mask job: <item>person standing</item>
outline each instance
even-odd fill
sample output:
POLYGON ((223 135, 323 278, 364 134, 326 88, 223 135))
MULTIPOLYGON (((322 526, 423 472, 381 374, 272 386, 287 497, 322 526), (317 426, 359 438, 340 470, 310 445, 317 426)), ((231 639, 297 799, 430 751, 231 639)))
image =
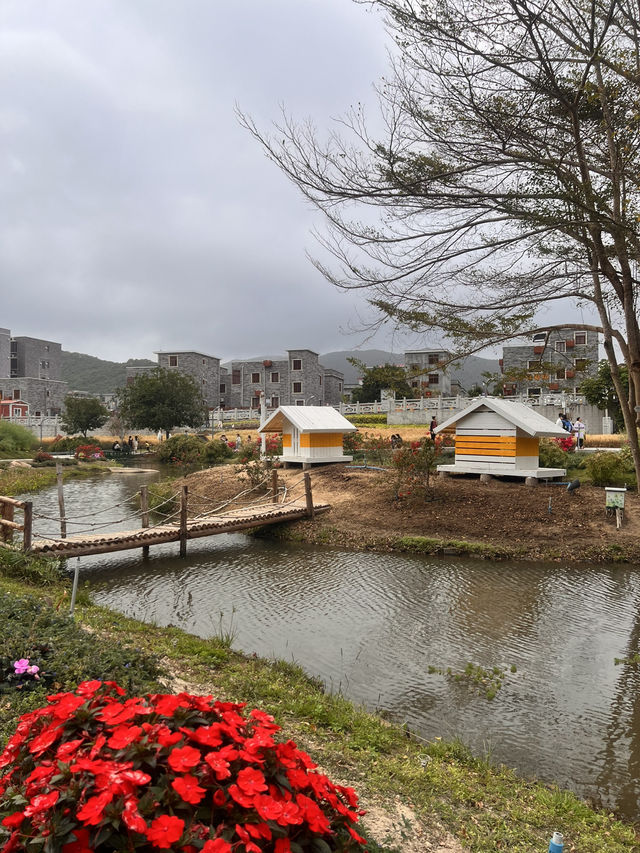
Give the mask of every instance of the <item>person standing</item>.
POLYGON ((236 438, 235 447, 236 451, 240 451, 242 446, 242 440, 240 435, 239 432, 236 436, 236 438))
POLYGON ((435 431, 435 430, 437 426, 437 421, 435 416, 433 416, 431 420, 429 429, 430 431, 430 437, 432 441, 435 441, 436 436, 435 431))
POLYGON ((564 420, 565 422, 565 417, 564 413, 559 413, 558 417, 555 423, 556 427, 563 429, 565 429, 564 420))
POLYGON ((586 426, 582 420, 580 416, 578 416, 577 420, 574 422, 572 431, 574 436, 575 436, 578 449, 582 449, 584 447, 584 443, 586 434, 586 426))
POLYGON ((136 453, 138 452, 139 437, 136 435, 133 440, 133 452, 136 453))

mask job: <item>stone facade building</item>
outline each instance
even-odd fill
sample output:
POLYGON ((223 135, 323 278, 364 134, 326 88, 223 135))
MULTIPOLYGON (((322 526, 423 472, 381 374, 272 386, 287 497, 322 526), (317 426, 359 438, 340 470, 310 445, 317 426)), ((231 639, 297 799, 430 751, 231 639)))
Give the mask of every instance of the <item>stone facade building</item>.
POLYGON ((415 391, 416 398, 435 395, 450 396, 452 392, 452 385, 451 380, 446 370, 446 366, 452 357, 448 351, 440 350, 426 350, 424 351, 409 351, 404 353, 405 367, 409 384, 415 391))
POLYGON ((586 378, 596 375, 599 361, 599 340, 597 332, 566 329, 537 333, 521 344, 503 347, 503 358, 499 361, 503 376, 503 392, 505 396, 524 394, 531 397, 536 397, 552 392, 578 393, 579 384, 586 378))
POLYGON ((259 361, 233 361, 230 370, 221 376, 221 406, 228 408, 259 408, 261 391, 265 393, 267 406, 274 408, 285 405, 337 405, 341 400, 344 377, 339 371, 326 369, 319 361, 319 354, 307 349, 293 349, 287 351, 287 357, 282 359, 266 359, 259 361))
POLYGON ((64 400, 68 390, 67 383, 61 380, 61 344, 55 342, 24 336, 12 337, 9 330, 2 328, 0 332, 0 399, 11 400, 21 400, 29 404, 29 414, 37 417, 58 415, 62 412, 64 400))
MULTIPOLYGON (((265 393, 267 405, 274 408, 283 405, 335 405, 341 401, 343 386, 343 373, 325 368, 319 363, 318 354, 306 349, 287 350, 287 357, 280 359, 233 361, 230 368, 221 367, 219 358, 192 351, 162 351, 156 353, 159 367, 170 370, 174 369, 190 375, 200 386, 208 408, 259 408, 261 391, 265 393)), ((127 382, 131 382, 136 376, 155 368, 145 367, 127 367, 127 382)))

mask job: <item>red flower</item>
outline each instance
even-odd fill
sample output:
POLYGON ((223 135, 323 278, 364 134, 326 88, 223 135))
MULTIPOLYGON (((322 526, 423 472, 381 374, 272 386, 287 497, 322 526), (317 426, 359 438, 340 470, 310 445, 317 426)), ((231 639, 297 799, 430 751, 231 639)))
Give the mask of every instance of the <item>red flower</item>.
POLYGON ((89 846, 89 830, 82 828, 78 828, 74 830, 75 841, 66 844, 62 846, 62 853, 93 853, 93 850, 89 846))
POLYGON ((202 756, 199 750, 189 746, 185 746, 181 748, 174 749, 169 753, 168 762, 171 768, 176 772, 184 772, 189 770, 200 762, 202 756))
POLYGON ((264 820, 278 820, 282 813, 283 807, 283 803, 278 801, 267 795, 257 794, 254 798, 254 806, 260 817, 264 820))
POLYGON ((223 789, 217 789, 213 795, 213 800, 215 805, 220 806, 224 805, 226 803, 227 799, 226 795, 223 789))
POLYGON ((2 825, 11 828, 16 828, 20 826, 25 816, 25 812, 21 811, 7 816, 2 820, 2 825))
POLYGON ((243 769, 238 773, 237 780, 237 785, 245 794, 250 795, 258 793, 267 790, 267 785, 263 773, 259 770, 249 767, 243 769))
POLYGON ((127 746, 138 738, 142 730, 139 726, 119 725, 114 731, 111 737, 108 739, 107 744, 114 749, 117 750, 121 749, 127 746))
POLYGON ((231 844, 223 839, 219 838, 213 840, 207 840, 201 852, 202 853, 232 853, 232 848, 231 844))
POLYGON ((206 794, 206 790, 198 785, 198 781, 193 775, 187 775, 174 779, 171 784, 184 801, 193 804, 198 804, 206 794))
POLYGON ((39 813, 49 810, 58 801, 60 794, 58 790, 45 794, 37 795, 30 800, 30 804, 23 810, 26 817, 30 817, 39 813))
POLYGON ((223 743, 222 732, 222 726, 215 722, 213 725, 205 727, 200 727, 196 729, 191 733, 191 737, 199 743, 212 747, 218 746, 223 743))
POLYGON ((205 761, 214 771, 216 779, 220 781, 231 776, 231 773, 229 769, 230 763, 217 752, 210 752, 205 757, 205 761))
POLYGON ((140 833, 145 833, 147 829, 147 825, 137 809, 137 801, 132 797, 128 797, 125 802, 125 806, 122 815, 123 821, 127 827, 133 831, 140 833))
POLYGON ((149 841, 156 847, 163 849, 171 849, 172 844, 178 841, 182 834, 184 829, 184 821, 174 816, 162 815, 152 821, 151 825, 147 830, 146 835, 149 841))
POLYGON ((104 808, 110 803, 114 795, 112 792, 106 791, 96 796, 89 798, 85 804, 77 813, 77 818, 87 825, 95 825, 99 824, 103 817, 104 808))
POLYGON ((291 853, 291 849, 290 842, 288 838, 280 838, 276 839, 274 853, 291 853))

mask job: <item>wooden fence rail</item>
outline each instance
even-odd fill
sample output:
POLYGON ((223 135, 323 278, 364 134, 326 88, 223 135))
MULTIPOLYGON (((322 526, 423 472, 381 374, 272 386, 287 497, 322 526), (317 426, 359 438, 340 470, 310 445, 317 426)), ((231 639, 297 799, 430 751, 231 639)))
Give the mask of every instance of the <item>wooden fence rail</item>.
POLYGON ((32 537, 33 505, 31 501, 21 501, 5 496, 0 496, 0 544, 11 546, 13 542, 13 535, 14 531, 23 531, 23 550, 27 551, 31 549, 32 537), (15 509, 23 510, 23 522, 21 523, 15 521, 15 509))

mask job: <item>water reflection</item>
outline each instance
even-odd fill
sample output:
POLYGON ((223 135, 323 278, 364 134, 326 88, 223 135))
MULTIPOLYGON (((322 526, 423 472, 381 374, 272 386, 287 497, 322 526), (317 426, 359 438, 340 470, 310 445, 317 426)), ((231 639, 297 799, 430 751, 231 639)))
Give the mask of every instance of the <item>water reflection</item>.
MULTIPOLYGON (((296 661, 331 687, 372 708, 382 708, 427 738, 459 736, 477 752, 491 751, 494 759, 595 798, 637 820, 640 770, 640 711, 638 667, 614 665, 614 657, 626 657, 640 649, 640 574, 630 568, 517 564, 459 560, 449 561, 279 545, 236 534, 190 542, 188 559, 179 561, 174 544, 151 549, 151 560, 143 564, 137 551, 83 559, 83 578, 91 578, 97 601, 138 618, 179 626, 205 637, 229 628, 235 632, 235 645, 244 651, 296 661), (468 662, 508 670, 502 688, 491 703, 466 685, 429 672, 429 665, 461 671, 468 662)), ((115 477, 93 485, 83 481, 66 488, 68 505, 113 501, 119 488, 122 500, 139 487, 139 480, 115 477)))

